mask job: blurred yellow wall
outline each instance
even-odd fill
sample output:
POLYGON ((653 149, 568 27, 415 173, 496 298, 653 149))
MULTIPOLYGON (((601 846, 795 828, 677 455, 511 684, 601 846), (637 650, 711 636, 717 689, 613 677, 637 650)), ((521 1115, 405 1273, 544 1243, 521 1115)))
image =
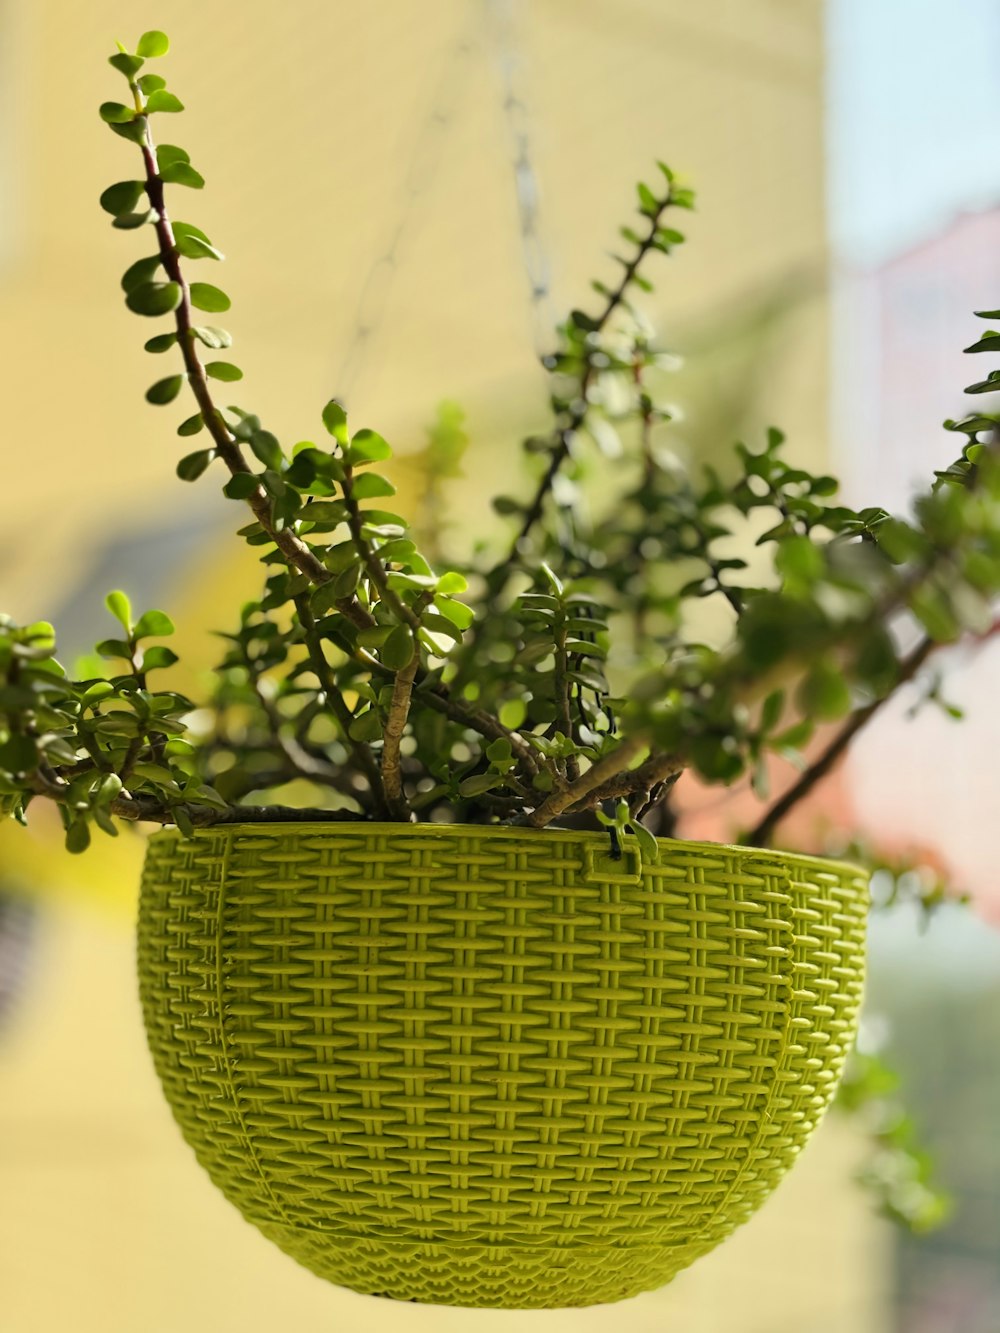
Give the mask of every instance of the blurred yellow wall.
MULTIPOLYGON (((225 624, 257 576, 227 535, 242 519, 204 483, 188 489, 174 479, 176 411, 146 408, 141 393, 156 372, 140 347, 149 330, 124 310, 117 275, 143 251, 136 233, 115 233, 95 202, 104 185, 135 173, 134 150, 100 126, 95 107, 119 91, 105 59, 114 42, 156 25, 171 32, 170 82, 189 109, 169 130, 209 180, 205 196, 177 190, 179 207, 225 250, 237 358, 248 374, 238 398, 289 441, 313 434, 324 399, 346 389, 354 420, 380 427, 404 453, 418 446, 435 403, 446 395, 464 403, 476 451, 459 495, 463 514, 485 513, 487 486, 509 481, 517 433, 544 422, 544 383, 535 361, 497 53, 488 43, 480 0, 261 3, 5 0, 0 5, 0 165, 5 214, 0 230, 0 345, 5 366, 0 604, 21 618, 51 615, 98 564, 110 535, 141 550, 145 536, 186 515, 201 535, 159 571, 160 603, 184 621, 184 644, 198 664, 212 661, 208 628, 225 624), (382 318, 347 385, 340 382, 367 276, 403 216, 406 222, 382 318)), ((0 1329, 15 1333, 252 1333, 265 1327, 503 1329, 602 1330, 626 1316, 637 1329, 721 1333, 882 1333, 881 1238, 846 1178, 857 1145, 830 1126, 761 1218, 667 1291, 642 1298, 625 1314, 603 1311, 511 1316, 398 1308, 328 1288, 271 1249, 212 1191, 177 1140, 143 1052, 131 971, 130 923, 140 839, 122 838, 81 862, 63 857, 49 824, 3 831, 0 872, 57 891, 48 900, 33 987, 0 1054, 0 1329)), ((822 7, 818 0, 721 0, 709 7, 668 0, 540 0, 512 11, 520 45, 519 92, 527 103, 557 310, 582 301, 632 202, 634 179, 663 156, 697 183, 700 201, 688 250, 662 269, 656 300, 667 342, 679 342, 789 280, 805 287, 772 339, 764 415, 749 424, 784 423, 805 457, 825 450, 826 340, 822 109, 822 7)), ((693 404, 727 392, 726 361, 678 386, 693 404)), ((108 582, 130 586, 125 559, 108 582)))

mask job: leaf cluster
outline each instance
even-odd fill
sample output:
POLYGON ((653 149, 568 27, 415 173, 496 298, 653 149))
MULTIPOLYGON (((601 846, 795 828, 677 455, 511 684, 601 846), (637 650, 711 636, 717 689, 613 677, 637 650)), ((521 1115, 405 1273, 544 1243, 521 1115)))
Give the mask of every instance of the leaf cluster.
MULTIPOLYGON (((93 825, 113 833, 115 814, 182 824, 222 819, 265 817, 286 799, 324 817, 606 825, 616 846, 646 834, 684 771, 721 786, 749 776, 763 797, 773 754, 800 766, 819 726, 849 726, 911 678, 913 643, 946 644, 989 630, 1000 585, 1000 471, 996 417, 982 412, 945 425, 966 443, 905 516, 843 504, 835 480, 790 463, 780 432, 733 448, 715 468, 697 467, 670 449, 669 350, 658 344, 638 301, 653 288, 648 270, 684 242, 673 220, 694 206, 694 194, 661 163, 656 185, 639 184, 636 222, 623 228, 613 278, 594 282, 592 308, 570 312, 545 363, 550 376, 550 423, 523 442, 521 487, 493 501, 498 518, 465 556, 441 556, 445 484, 457 473, 466 438, 453 408, 441 417, 425 454, 427 481, 415 521, 394 500, 392 448, 378 431, 352 423, 337 397, 320 410, 314 438, 290 441, 249 407, 217 396, 243 379, 228 330, 202 320, 231 308, 221 286, 187 277, 191 262, 212 271, 223 253, 198 225, 174 219, 167 195, 205 185, 186 149, 158 142, 153 129, 183 108, 162 75, 146 70, 169 46, 158 31, 110 57, 127 84, 127 100, 102 104, 100 118, 138 153, 139 171, 105 189, 99 201, 115 227, 149 240, 121 277, 125 306, 141 318, 165 321, 144 345, 161 366, 145 397, 159 407, 191 395, 177 432, 188 444, 175 469, 186 483, 211 475, 242 514, 239 535, 261 559, 261 592, 230 625, 213 687, 198 705, 147 680, 174 663, 169 648, 145 641, 168 634, 167 617, 151 611, 134 623, 119 593, 108 601, 122 634, 97 645, 108 666, 71 681, 56 663, 51 628, 4 623, 0 632, 0 792, 18 818, 39 795, 59 805, 71 848, 82 849, 93 825)), ((989 332, 968 351, 998 351, 1000 334, 989 332)), ((1000 389, 997 371, 968 391, 1000 389)))

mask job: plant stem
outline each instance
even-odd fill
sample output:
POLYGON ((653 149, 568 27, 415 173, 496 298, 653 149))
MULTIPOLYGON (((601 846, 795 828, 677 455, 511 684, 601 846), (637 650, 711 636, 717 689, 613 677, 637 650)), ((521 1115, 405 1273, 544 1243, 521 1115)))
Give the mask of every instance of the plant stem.
POLYGON ((656 754, 650 757, 635 769, 618 773, 587 793, 584 801, 571 807, 569 812, 574 813, 587 808, 593 808, 605 800, 616 800, 647 792, 664 782, 679 775, 683 765, 677 756, 656 754))
POLYGON ((196 827, 249 823, 328 822, 360 822, 356 812, 318 808, 300 808, 280 806, 233 806, 220 810, 199 805, 182 805, 171 808, 153 799, 117 797, 110 807, 112 814, 127 820, 171 824, 175 822, 175 811, 181 810, 196 827))
POLYGON ((630 761, 644 748, 645 743, 639 736, 633 735, 621 742, 614 751, 603 757, 575 781, 550 794, 537 808, 518 821, 537 828, 547 825, 572 806, 577 806, 596 789, 626 770, 630 761))
POLYGON ((387 813, 387 804, 379 768, 371 751, 367 745, 352 738, 349 730, 355 718, 337 684, 325 656, 307 594, 300 594, 293 599, 313 669, 329 704, 340 726, 344 743, 354 756, 356 763, 367 779, 373 802, 377 813, 387 813))
POLYGON ((415 644, 412 660, 407 666, 396 672, 392 696, 383 735, 383 745, 381 774, 386 798, 391 814, 401 820, 409 820, 412 814, 402 787, 400 744, 407 722, 415 675, 419 665, 419 647, 415 644))
MULTIPOLYGON (((595 369, 588 357, 581 377, 576 401, 568 414, 564 425, 555 430, 548 465, 525 512, 521 525, 505 557, 487 574, 487 582, 493 597, 497 597, 506 585, 511 571, 516 565, 522 545, 542 515, 547 497, 561 467, 569 455, 575 435, 585 423, 590 409, 588 394, 595 369)), ((589 331, 591 336, 599 335, 624 302, 626 294, 645 258, 654 249, 663 214, 671 205, 673 191, 669 190, 654 213, 650 215, 647 232, 637 243, 635 253, 626 264, 618 286, 608 294, 604 308, 593 322, 589 331)))
POLYGON ((833 768, 856 737, 888 702, 902 685, 910 681, 936 648, 942 646, 932 639, 926 636, 900 663, 898 675, 891 689, 884 695, 852 713, 823 750, 787 792, 775 801, 752 829, 740 840, 747 846, 763 846, 770 842, 777 826, 814 788, 833 768))
POLYGON ((386 570, 363 533, 363 517, 353 491, 353 470, 345 462, 342 489, 349 516, 348 524, 354 546, 360 556, 373 583, 378 590, 380 598, 392 611, 398 622, 408 624, 416 631, 420 626, 420 618, 388 585, 386 570))
MULTIPOLYGON (((174 313, 180 348, 189 384, 219 456, 233 475, 255 475, 243 456, 239 443, 226 426, 213 400, 204 367, 196 348, 189 286, 180 264, 171 222, 165 205, 164 184, 158 169, 154 144, 147 117, 144 143, 140 145, 145 166, 147 195, 156 216, 155 226, 161 262, 169 278, 179 286, 181 297, 174 313)), ((326 583, 333 577, 308 545, 289 527, 277 528, 273 519, 270 500, 264 487, 259 482, 246 500, 255 517, 290 564, 316 584, 326 583)), ((338 600, 337 607, 356 627, 370 627, 374 622, 372 617, 352 598, 338 600)))

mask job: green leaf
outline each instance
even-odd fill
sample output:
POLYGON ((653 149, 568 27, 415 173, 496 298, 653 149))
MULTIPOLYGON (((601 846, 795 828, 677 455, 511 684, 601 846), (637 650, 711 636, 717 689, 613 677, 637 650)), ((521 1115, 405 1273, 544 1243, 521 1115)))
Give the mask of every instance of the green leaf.
POLYGON ((275 436, 270 432, 262 430, 255 432, 251 435, 250 444, 251 449, 255 455, 266 467, 275 471, 280 471, 284 457, 280 444, 275 436))
POLYGON ((209 312, 223 312, 229 309, 231 305, 230 298, 220 289, 210 284, 197 282, 191 284, 190 289, 191 302, 198 309, 209 312))
POLYGON ((101 657, 121 658, 127 661, 131 659, 132 650, 129 644, 122 640, 108 638, 96 644, 95 650, 101 657))
POLYGON ((112 226, 117 229, 126 230, 136 229, 144 225, 152 219, 153 215, 152 209, 137 213, 126 213, 116 216, 112 222, 112 226))
MULTIPOLYGON (((106 595, 105 602, 106 608, 123 627, 131 635, 132 619, 132 613, 129 598, 122 590, 113 590, 106 595)), ((130 648, 125 655, 130 656, 130 648)))
POLYGON ((454 571, 447 571, 437 580, 437 593, 444 595, 449 595, 463 592, 467 590, 468 584, 464 576, 454 571))
POLYGON ((145 187, 143 181, 133 180, 117 182, 103 191, 100 197, 100 205, 107 212, 115 216, 132 213, 141 198, 145 198, 145 187))
POLYGON ((193 436, 201 431, 204 425, 203 415, 199 412, 188 418, 179 425, 177 429, 177 434, 183 437, 193 436))
POLYGON ((728 744, 729 738, 721 739, 713 736, 695 737, 691 744, 690 751, 695 768, 708 782, 728 785, 741 775, 744 765, 739 752, 728 744))
POLYGON ((364 427, 352 436, 350 449, 347 454, 347 462, 352 466, 359 466, 373 462, 386 460, 392 456, 392 449, 384 438, 378 433, 364 427))
POLYGON ((147 124, 147 119, 144 114, 126 122, 110 124, 111 130, 120 136, 131 142, 141 146, 145 143, 147 124))
POLYGON ((106 102, 101 104, 99 111, 100 117, 106 123, 114 125, 127 123, 132 121, 136 114, 133 108, 117 102, 106 102))
POLYGON ((106 680, 99 680, 87 688, 81 698, 81 706, 88 707, 114 694, 115 689, 111 682, 106 680))
POLYGON ((159 30, 150 30, 142 34, 136 49, 136 54, 144 58, 155 58, 165 56, 169 50, 169 40, 166 34, 159 30))
POLYGON ((513 756, 511 742, 505 736, 494 739, 486 748, 485 753, 491 764, 500 769, 505 770, 509 769, 513 763, 513 756))
MULTIPOLYGON (((181 221, 174 221, 172 227, 175 237, 194 237, 209 243, 210 239, 203 230, 193 224, 181 221)), ((182 149, 173 148, 173 153, 181 155, 176 160, 189 161, 188 156, 182 149)), ((167 148, 166 144, 162 148, 167 148)))
POLYGON ((178 462, 176 469, 177 476, 184 481, 194 481, 203 474, 215 456, 215 451, 211 449, 205 449, 187 455, 178 462))
POLYGON ((474 621, 475 614, 472 608, 463 603, 448 599, 435 604, 442 615, 446 617, 461 630, 467 630, 474 621))
POLYGON ((171 810, 176 826, 185 837, 189 838, 193 836, 195 832, 195 827, 193 822, 185 807, 181 804, 177 804, 171 810))
POLYGON ((179 659, 176 653, 168 647, 157 645, 146 650, 143 656, 141 669, 145 672, 167 668, 175 664, 179 659))
POLYGON ((141 259, 132 264, 124 273, 121 280, 122 288, 127 294, 140 286, 148 284, 152 282, 161 264, 160 256, 156 255, 141 259))
POLYGON ((475 797, 505 784, 503 778, 496 774, 487 773, 472 776, 463 780, 459 785, 459 794, 464 797, 475 797))
POLYGON ((149 113, 177 113, 184 110, 183 104, 176 96, 165 89, 156 89, 148 98, 145 109, 149 113))
POLYGON ((146 95, 166 86, 166 82, 164 78, 158 75, 149 73, 142 76, 137 80, 137 85, 141 92, 146 95))
POLYGON ((394 671, 399 671, 410 665, 414 656, 415 644, 413 632, 409 625, 402 624, 395 626, 380 650, 380 658, 384 666, 394 671))
POLYGON ((159 335, 156 335, 145 342, 144 346, 144 350, 151 353, 157 354, 165 352, 172 348, 177 342, 177 336, 176 332, 171 332, 159 335))
POLYGON ((175 248, 179 254, 188 259, 210 258, 218 261, 223 259, 224 255, 214 245, 200 237, 192 235, 182 235, 178 236, 175 231, 175 248))
POLYGON ((82 853, 89 847, 91 838, 89 826, 84 817, 78 817, 71 822, 65 834, 65 846, 67 851, 74 854, 82 853))
POLYGON ((352 739, 361 742, 371 742, 380 738, 382 733, 381 721, 377 710, 372 708, 361 714, 349 727, 349 734, 352 739))
POLYGON ((171 619, 163 611, 153 609, 144 613, 134 627, 133 637, 137 639, 145 637, 163 637, 171 635, 175 632, 175 626, 171 619))
POLYGON ((457 643, 461 642, 461 633, 456 625, 446 617, 433 612, 425 611, 420 619, 422 628, 433 634, 442 635, 457 643))
POLYGON ((39 758, 36 744, 29 736, 13 733, 0 746, 0 769, 12 774, 33 772, 38 768, 39 758))
POLYGON ((963 349, 966 353, 993 352, 1000 350, 1000 333, 992 330, 986 333, 983 337, 973 344, 963 349))
POLYGON ((177 282, 146 282, 129 290, 126 299, 126 306, 136 314, 153 317, 169 313, 179 305, 181 300, 181 288, 177 282))
POLYGON ((785 700, 785 695, 783 690, 778 689, 770 693, 766 698, 762 706, 760 724, 761 732, 770 733, 778 723, 783 712, 785 700))
POLYGON ((644 866, 657 863, 659 852, 658 845, 655 837, 639 820, 633 820, 630 824, 631 831, 636 838, 644 866))
POLYGON ((179 394, 184 382, 184 376, 179 374, 164 378, 154 383, 146 392, 145 397, 147 402, 156 405, 165 405, 173 401, 179 394))
POLYGON ((302 517, 307 521, 339 524, 345 521, 348 516, 347 506, 341 501, 314 501, 307 506, 303 513, 302 517))
POLYGON ((347 443, 347 419, 346 412, 342 404, 336 399, 330 399, 323 409, 322 416, 323 423, 328 433, 332 436, 344 447, 347 443))
POLYGON ((360 578, 361 570, 360 562, 348 566, 336 575, 332 582, 331 594, 335 601, 351 598, 355 593, 360 578))
POLYGON ((780 541, 775 556, 775 566, 778 572, 784 579, 798 583, 811 585, 823 575, 825 564, 823 553, 820 547, 806 536, 793 536, 780 541))
POLYGON ((224 495, 232 499, 245 500, 254 492, 259 484, 259 478, 251 473, 237 473, 230 478, 223 488, 224 495))
POLYGON ((226 382, 234 382, 243 378, 243 370, 231 363, 223 361, 214 361, 205 364, 205 372, 209 377, 226 382))
POLYGON ((393 627, 385 625, 375 625, 358 630, 357 641, 360 647, 371 649, 379 649, 391 633, 393 627))
MULTIPOLYGON (((161 173, 166 169, 178 163, 190 163, 190 157, 186 150, 176 146, 164 143, 157 146, 156 151, 157 168, 161 173)), ((186 223, 176 223, 173 227, 194 231, 199 230, 186 223)))
POLYGON ((660 208, 660 203, 651 189, 640 181, 637 185, 637 191, 639 199, 639 208, 642 213, 652 216, 656 214, 660 208))
POLYGON ((811 720, 835 721, 851 710, 851 692, 842 672, 832 666, 821 663, 813 667, 796 691, 796 700, 802 712, 811 720))
POLYGON ((194 326, 192 332, 205 345, 214 350, 226 348, 232 345, 232 337, 226 330, 209 326, 194 326))
POLYGON ((395 488, 388 480, 375 473, 367 472, 356 478, 353 483, 353 497, 357 500, 373 499, 392 496, 396 493, 395 488))
POLYGON ((203 189, 205 182, 203 176, 195 169, 187 163, 177 162, 161 170, 160 175, 165 184, 177 184, 196 189, 203 189))
POLYGON ((117 70, 130 79, 142 66, 144 61, 141 57, 124 52, 118 52, 109 57, 108 63, 117 70))

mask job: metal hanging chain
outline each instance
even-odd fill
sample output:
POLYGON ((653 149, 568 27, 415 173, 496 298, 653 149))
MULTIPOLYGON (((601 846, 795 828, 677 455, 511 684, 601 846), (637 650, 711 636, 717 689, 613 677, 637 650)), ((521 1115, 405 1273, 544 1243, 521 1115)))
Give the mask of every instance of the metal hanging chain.
POLYGON ((398 215, 379 254, 370 267, 362 287, 344 354, 334 380, 338 396, 345 398, 354 384, 368 350, 384 323, 390 290, 400 262, 402 247, 416 204, 427 192, 438 170, 449 131, 454 122, 468 73, 469 57, 476 47, 471 24, 457 40, 443 66, 428 112, 417 133, 411 158, 402 182, 402 204, 398 215))
POLYGON ((519 85, 522 81, 523 64, 517 21, 518 0, 484 0, 487 24, 487 39, 500 73, 503 109, 513 149, 513 166, 523 262, 529 284, 535 349, 540 358, 549 351, 555 321, 552 308, 551 267, 543 237, 540 213, 540 195, 532 155, 532 129, 528 107, 519 85))

